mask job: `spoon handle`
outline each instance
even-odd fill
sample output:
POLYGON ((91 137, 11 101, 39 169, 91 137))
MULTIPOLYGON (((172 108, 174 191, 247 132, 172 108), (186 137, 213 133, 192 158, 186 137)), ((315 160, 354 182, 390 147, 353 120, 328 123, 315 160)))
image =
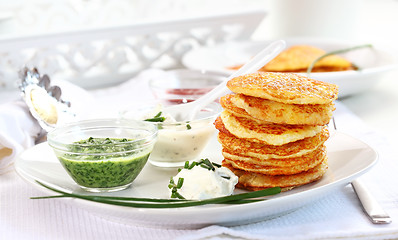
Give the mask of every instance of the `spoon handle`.
POLYGON ((248 62, 241 67, 231 75, 230 75, 228 79, 231 79, 238 76, 245 74, 252 73, 257 71, 266 64, 274 58, 285 48, 286 44, 284 40, 279 40, 273 42, 256 55, 248 62))
POLYGON ((227 82, 231 79, 241 75, 246 74, 253 73, 257 71, 263 66, 274 58, 285 48, 286 44, 284 40, 279 40, 273 42, 256 55, 248 62, 223 81, 223 82, 206 94, 194 101, 195 105, 193 110, 189 113, 189 119, 194 119, 195 116, 198 110, 217 99, 217 98, 226 94, 230 91, 226 86, 227 82))

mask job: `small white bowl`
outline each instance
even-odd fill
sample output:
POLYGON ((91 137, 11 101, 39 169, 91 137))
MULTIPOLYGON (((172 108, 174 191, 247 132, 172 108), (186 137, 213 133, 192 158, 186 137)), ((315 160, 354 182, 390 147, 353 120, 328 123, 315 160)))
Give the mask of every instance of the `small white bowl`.
MULTIPOLYGON (((158 137, 153 150, 148 161, 153 165, 161 167, 172 167, 183 166, 186 161, 197 160, 199 156, 207 145, 212 136, 216 133, 215 128, 213 124, 215 120, 221 112, 222 108, 219 103, 213 102, 202 109, 197 115, 195 119, 191 121, 173 122, 150 122, 158 128, 158 137)), ((132 107, 126 110, 121 113, 122 117, 126 119, 142 120, 150 118, 162 111, 160 104, 153 103, 149 105, 137 107, 132 107)))

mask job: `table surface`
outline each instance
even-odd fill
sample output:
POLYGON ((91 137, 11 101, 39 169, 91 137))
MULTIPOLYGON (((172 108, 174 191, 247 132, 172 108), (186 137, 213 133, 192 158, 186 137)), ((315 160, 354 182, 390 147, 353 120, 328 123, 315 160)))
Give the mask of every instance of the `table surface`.
POLYGON ((388 138, 392 146, 398 146, 398 102, 398 70, 394 70, 381 78, 375 86, 367 91, 339 100, 368 125, 388 138))

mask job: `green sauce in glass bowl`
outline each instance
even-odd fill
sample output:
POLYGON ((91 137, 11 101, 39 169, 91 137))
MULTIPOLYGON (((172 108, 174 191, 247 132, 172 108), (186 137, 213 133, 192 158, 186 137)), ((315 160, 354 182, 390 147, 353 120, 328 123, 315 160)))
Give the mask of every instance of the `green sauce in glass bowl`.
POLYGON ((139 174, 145 165, 153 148, 157 133, 157 129, 153 127, 153 125, 140 122, 116 120, 93 120, 89 121, 78 122, 58 128, 48 134, 48 143, 53 149, 60 162, 67 172, 78 185, 87 191, 96 192, 102 192, 122 190, 130 186, 139 174))

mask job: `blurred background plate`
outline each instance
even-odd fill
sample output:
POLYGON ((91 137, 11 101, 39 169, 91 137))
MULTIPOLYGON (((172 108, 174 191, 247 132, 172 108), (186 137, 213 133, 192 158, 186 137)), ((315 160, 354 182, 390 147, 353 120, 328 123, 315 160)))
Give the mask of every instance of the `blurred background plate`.
MULTIPOLYGON (((311 73, 310 77, 319 80, 333 83, 339 85, 339 96, 340 98, 352 95, 370 89, 384 73, 398 67, 397 57, 391 53, 391 49, 374 45, 373 48, 364 48, 357 50, 348 52, 341 55, 356 65, 360 67, 360 71, 348 71, 311 73)), ((212 46, 196 48, 188 52, 183 56, 182 61, 183 65, 189 69, 212 70, 232 72, 229 68, 245 63, 257 53, 272 41, 235 41, 212 46)), ((328 52, 336 50, 348 48, 364 44, 369 44, 369 42, 364 42, 358 43, 343 41, 320 39, 312 39, 298 38, 296 39, 285 39, 287 44, 287 48, 293 45, 304 44, 314 46, 322 49, 328 52)))

